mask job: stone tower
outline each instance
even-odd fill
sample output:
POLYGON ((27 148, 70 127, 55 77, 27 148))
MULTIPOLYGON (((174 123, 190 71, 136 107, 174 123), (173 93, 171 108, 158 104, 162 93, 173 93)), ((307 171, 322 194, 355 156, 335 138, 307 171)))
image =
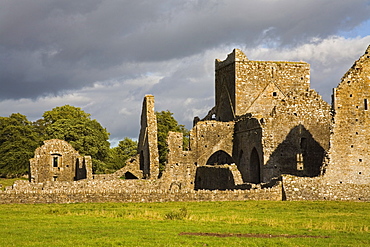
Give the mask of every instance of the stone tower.
POLYGON ((270 113, 273 107, 290 92, 296 90, 304 90, 309 89, 310 73, 310 68, 309 64, 302 62, 287 62, 265 61, 252 61, 247 58, 243 52, 238 49, 234 49, 232 53, 223 61, 216 59, 215 63, 216 73, 215 91, 216 93, 216 120, 223 121, 233 121, 235 117, 250 113, 263 116, 270 113))

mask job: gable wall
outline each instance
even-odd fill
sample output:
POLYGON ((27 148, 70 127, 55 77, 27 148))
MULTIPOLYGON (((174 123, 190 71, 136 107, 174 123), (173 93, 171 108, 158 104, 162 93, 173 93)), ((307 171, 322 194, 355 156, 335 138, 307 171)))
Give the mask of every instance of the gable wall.
POLYGON ((342 183, 342 182, 363 184, 370 182, 370 94, 370 45, 364 55, 357 60, 347 73, 343 77, 341 82, 334 91, 333 98, 333 109, 335 112, 333 124, 333 133, 331 137, 331 146, 329 158, 329 163, 326 174, 332 183, 342 183), (365 107, 365 99, 367 103, 365 107))

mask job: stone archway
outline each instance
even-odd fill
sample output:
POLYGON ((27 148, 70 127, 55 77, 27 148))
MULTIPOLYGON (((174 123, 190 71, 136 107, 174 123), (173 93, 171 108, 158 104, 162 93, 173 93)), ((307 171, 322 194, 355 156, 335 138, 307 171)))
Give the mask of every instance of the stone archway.
POLYGON ((206 163, 206 165, 218 165, 229 164, 233 164, 234 162, 233 158, 226 152, 222 150, 218 150, 209 157, 206 163))
POLYGON ((226 152, 222 150, 219 150, 211 155, 204 166, 197 167, 195 177, 195 190, 201 189, 212 190, 219 190, 234 189, 235 185, 234 175, 231 169, 231 164, 235 164, 233 158, 226 152))

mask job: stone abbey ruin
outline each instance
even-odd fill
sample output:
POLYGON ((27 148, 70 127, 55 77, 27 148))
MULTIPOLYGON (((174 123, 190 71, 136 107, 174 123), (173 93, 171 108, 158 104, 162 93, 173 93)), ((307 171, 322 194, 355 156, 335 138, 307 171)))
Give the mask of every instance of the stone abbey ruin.
POLYGON ((102 202, 107 201, 128 202, 228 200, 345 200, 370 201, 370 45, 364 55, 359 58, 342 78, 338 86, 333 90, 332 105, 327 104, 316 91, 310 88, 310 65, 302 62, 251 61, 237 48, 223 61, 215 60, 215 105, 203 119, 195 117, 193 127, 190 132, 190 147, 183 149, 182 133, 170 132, 167 140, 169 151, 165 171, 159 175, 159 166, 157 140, 157 127, 153 95, 146 95, 143 102, 137 155, 126 161, 126 165, 114 174, 92 175, 90 156, 82 157, 66 142, 61 140, 49 140, 35 151, 35 157, 30 160, 30 181, 19 181, 0 193, 0 203, 37 203, 102 202))

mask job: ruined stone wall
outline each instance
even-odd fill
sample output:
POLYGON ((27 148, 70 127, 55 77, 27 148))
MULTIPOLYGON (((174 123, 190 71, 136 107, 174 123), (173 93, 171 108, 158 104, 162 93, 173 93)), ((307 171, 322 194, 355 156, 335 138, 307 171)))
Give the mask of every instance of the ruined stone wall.
POLYGON ((232 154, 233 138, 234 126, 234 122, 205 121, 199 121, 190 132, 190 150, 194 158, 194 162, 199 166, 206 165, 208 160, 211 156, 213 154, 221 150, 228 154, 231 158, 232 154))
POLYGON ((150 95, 146 95, 144 98, 141 117, 141 127, 139 137, 138 148, 138 152, 140 156, 140 168, 143 172, 143 176, 146 178, 157 178, 159 174, 159 159, 158 155, 157 132, 157 122, 154 107, 154 96, 150 95))
POLYGON ((0 191, 0 204, 11 203, 77 203, 100 202, 155 202, 178 201, 234 201, 257 200, 281 200, 282 196, 281 184, 273 188, 246 190, 228 190, 224 191, 214 190, 216 191, 202 190, 198 191, 181 189, 179 190, 160 187, 163 185, 159 180, 112 180, 108 181, 98 180, 66 182, 42 183, 38 184, 25 181, 17 181, 13 187, 5 191, 0 191))
POLYGON ((310 69, 309 64, 305 63, 282 62, 256 61, 249 61, 247 62, 241 62, 237 63, 236 76, 236 115, 242 115, 246 113, 253 113, 263 115, 269 114, 273 106, 288 93, 298 89, 301 90, 309 89, 310 69))
POLYGON ((183 150, 183 133, 177 132, 169 132, 167 140, 168 148, 168 158, 166 166, 161 179, 167 182, 168 185, 171 190, 182 189, 194 189, 194 185, 195 171, 197 166, 195 156, 196 152, 183 150))
POLYGON ((262 136, 262 129, 259 120, 255 118, 253 118, 249 115, 240 118, 236 120, 235 127, 233 145, 233 156, 238 168, 242 175, 244 182, 255 183, 259 183, 262 181, 261 172, 261 168, 263 163, 263 159, 262 136))
POLYGON ((321 170, 326 153, 329 147, 330 129, 331 120, 330 107, 314 90, 295 91, 292 92, 274 108, 268 118, 261 119, 263 132, 262 141, 264 152, 263 180, 266 181, 281 174, 289 174, 299 176, 306 176, 311 177, 320 175, 321 170))
POLYGON ((138 154, 134 156, 125 161, 125 166, 111 174, 94 174, 93 177, 96 180, 113 180, 121 178, 130 179, 139 179, 143 178, 143 172, 140 168, 140 155, 138 154))
POLYGON ((111 180, 107 181, 99 180, 82 180, 74 182, 60 182, 30 183, 24 180, 16 181, 14 185, 9 187, 4 191, 0 191, 0 204, 17 203, 78 203, 101 202, 154 202, 177 201, 217 201, 272 200, 338 200, 361 201, 370 201, 370 184, 358 184, 348 183, 336 184, 332 183, 323 176, 313 178, 284 175, 282 181, 277 183, 272 187, 266 185, 262 186, 248 187, 248 189, 226 190, 189 190, 174 186, 170 189, 159 180, 111 180))
POLYGON ((231 165, 209 165, 198 167, 196 171, 195 178, 194 189, 197 190, 201 189, 214 190, 232 190, 236 188, 238 184, 243 184, 240 173, 235 164, 231 165))
POLYGON ((331 137, 330 144, 329 164, 325 173, 332 179, 333 182, 340 183, 348 182, 358 184, 369 184, 370 182, 370 94, 370 45, 364 55, 360 57, 343 77, 341 82, 334 91, 333 98, 333 109, 335 113, 333 124, 333 133, 331 137))
POLYGON ((213 164, 218 163, 223 164, 234 163, 231 157, 232 155, 233 130, 234 124, 233 122, 220 122, 211 120, 198 122, 190 132, 190 151, 184 151, 182 142, 184 134, 176 132, 169 132, 167 141, 169 150, 168 155, 168 160, 165 171, 162 178, 174 186, 179 187, 194 189, 196 173, 197 169, 205 165, 209 162, 213 164))
POLYGON ((161 178, 162 186, 167 188, 171 191, 178 190, 193 190, 194 188, 195 172, 197 168, 197 166, 193 163, 169 163, 171 164, 166 164, 166 167, 161 178))
POLYGON ((216 120, 221 121, 232 121, 235 117, 235 61, 242 59, 248 59, 238 56, 239 54, 238 50, 234 50, 234 52, 228 55, 227 59, 223 61, 215 59, 215 102, 216 106, 215 108, 216 116, 216 120))
POLYGON ((195 152, 189 151, 185 151, 183 147, 183 133, 170 131, 167 138, 168 150, 167 164, 174 164, 179 163, 184 164, 189 163, 193 163, 195 162, 194 155, 195 152))
POLYGON ((327 178, 326 175, 312 178, 304 177, 299 177, 288 175, 283 175, 283 195, 284 199, 293 201, 302 200, 331 200, 354 201, 370 201, 370 184, 336 183, 332 183, 330 178, 327 178))
POLYGON ((223 61, 216 60, 216 114, 217 120, 226 121, 230 121, 239 116, 249 113, 264 115, 269 114, 274 106, 290 92, 294 90, 304 90, 309 88, 310 72, 310 68, 309 64, 301 62, 284 62, 262 61, 252 61, 247 58, 244 53, 236 48, 232 53, 228 55, 227 59, 223 61))
POLYGON ((34 158, 30 159, 30 181, 38 183, 38 182, 53 181, 71 181, 88 178, 92 178, 92 164, 90 156, 83 157, 66 141, 55 139, 44 141, 44 145, 36 149, 34 158))

